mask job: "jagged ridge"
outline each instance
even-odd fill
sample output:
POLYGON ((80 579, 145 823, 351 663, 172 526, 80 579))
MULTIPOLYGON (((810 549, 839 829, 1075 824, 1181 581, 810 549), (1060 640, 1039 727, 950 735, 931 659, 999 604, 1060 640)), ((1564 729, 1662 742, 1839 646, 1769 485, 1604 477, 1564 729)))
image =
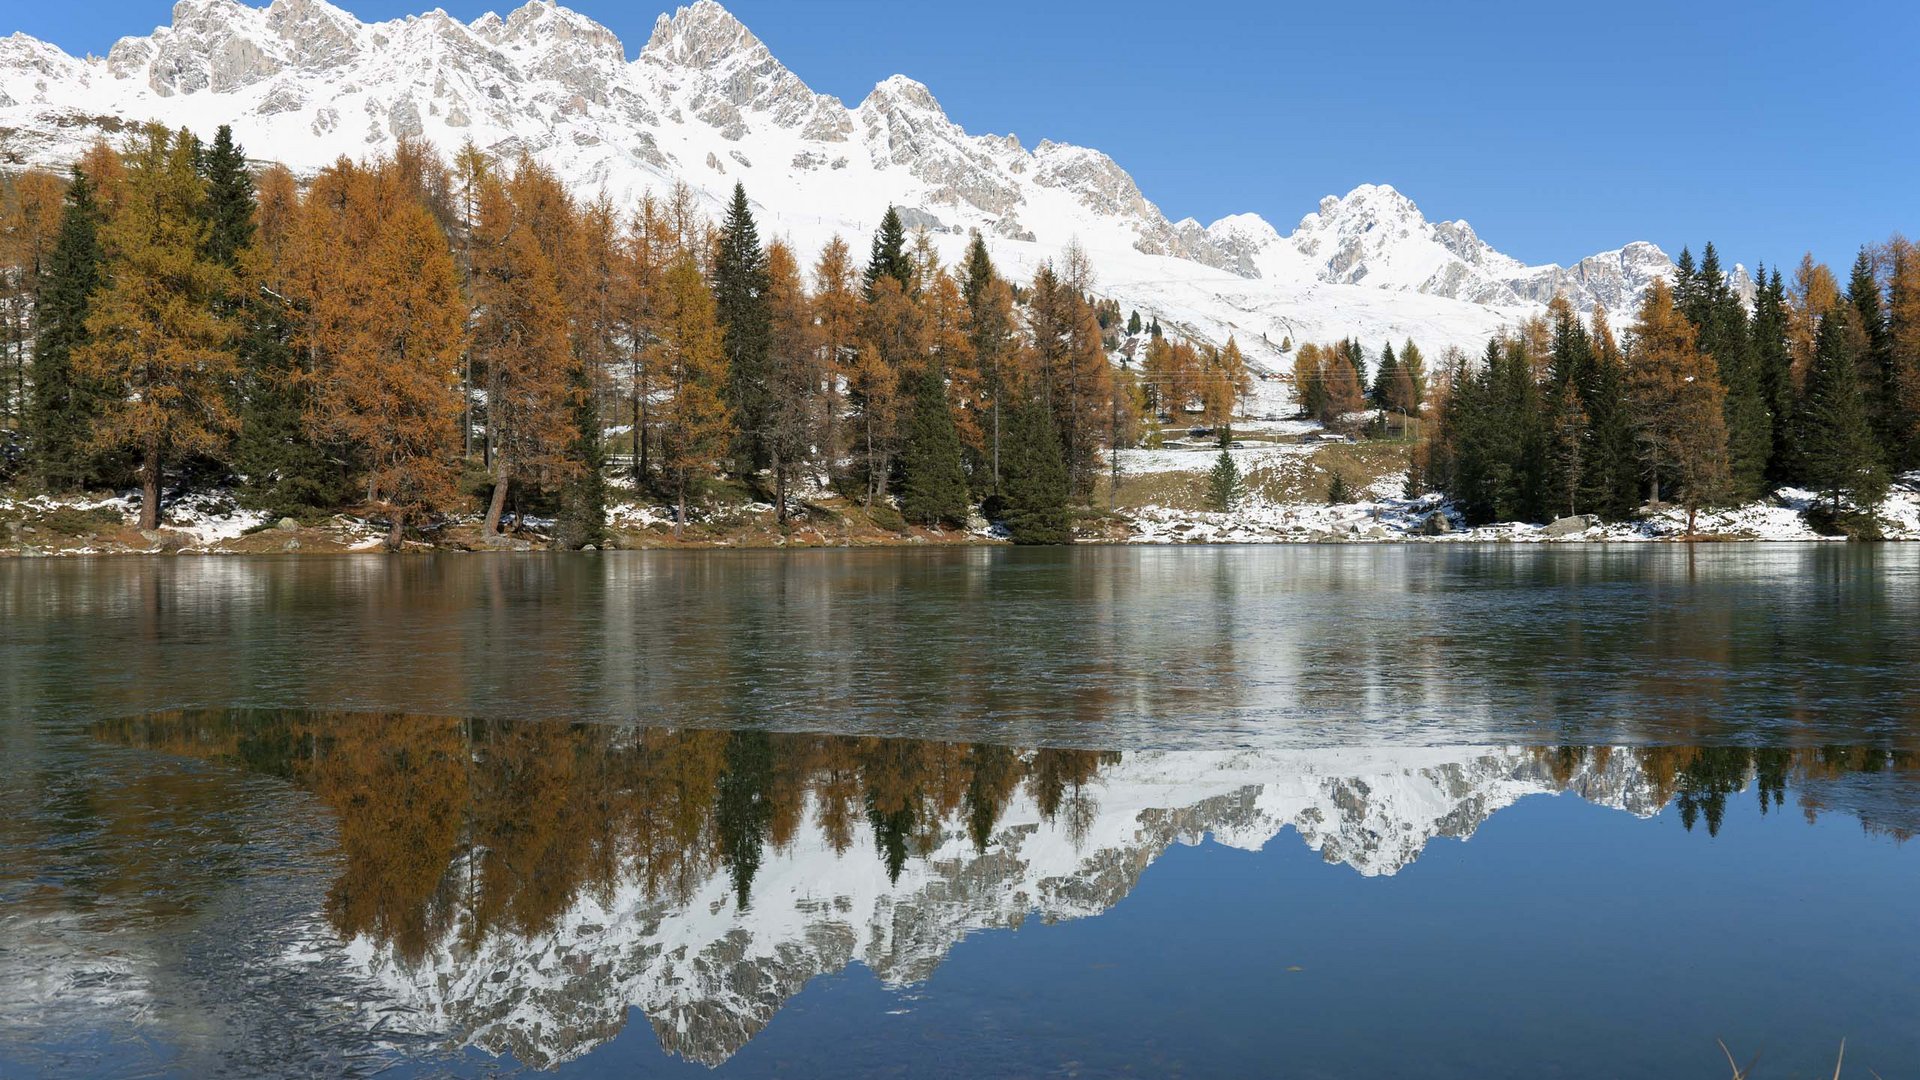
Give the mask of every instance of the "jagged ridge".
POLYGON ((62 166, 94 138, 152 119, 204 129, 229 121, 252 154, 310 172, 335 159, 388 149, 401 137, 424 137, 448 149, 467 138, 498 154, 537 154, 583 192, 605 190, 618 200, 683 179, 717 205, 741 178, 779 232, 811 250, 832 234, 869 231, 889 202, 909 209, 953 251, 970 227, 1000 238, 1011 270, 1026 270, 1077 238, 1094 254, 1111 292, 1203 337, 1280 338, 1324 325, 1338 332, 1417 334, 1433 344, 1468 343, 1560 290, 1578 302, 1623 307, 1671 264, 1656 246, 1638 243, 1564 267, 1528 267, 1490 248, 1463 222, 1427 223, 1411 202, 1390 187, 1367 185, 1326 201, 1286 238, 1252 214, 1207 225, 1169 222, 1120 165, 1099 151, 1044 140, 1028 152, 1014 136, 972 136, 950 120, 925 86, 899 75, 880 83, 856 108, 812 90, 720 4, 703 0, 661 18, 634 59, 608 28, 547 0, 464 24, 440 12, 367 24, 324 0, 275 0, 263 10, 229 0, 179 0, 169 26, 119 41, 105 58, 78 59, 21 34, 0 42, 0 161, 47 167, 62 166), (1369 297, 1344 286, 1434 296, 1432 303, 1369 297))

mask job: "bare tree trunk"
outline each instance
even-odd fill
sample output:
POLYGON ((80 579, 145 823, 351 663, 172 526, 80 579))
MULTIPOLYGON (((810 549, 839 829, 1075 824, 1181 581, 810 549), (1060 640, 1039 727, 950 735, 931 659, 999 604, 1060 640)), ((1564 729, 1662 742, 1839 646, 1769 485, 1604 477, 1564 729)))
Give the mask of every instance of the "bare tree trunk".
POLYGON ((776 507, 776 519, 778 524, 783 527, 788 523, 786 472, 784 461, 779 451, 776 447, 772 452, 772 467, 774 479, 774 495, 776 507))
POLYGON ((637 488, 644 482, 644 450, 642 446, 643 435, 639 361, 639 350, 637 345, 630 348, 630 386, 632 401, 633 477, 637 488))
POLYGON ((470 460, 472 449, 473 416, 472 405, 472 360, 470 350, 463 353, 463 369, 461 390, 463 406, 462 411, 462 431, 463 461, 470 460))
POLYGON ((140 474, 142 489, 142 502, 138 527, 145 532, 159 528, 161 494, 162 462, 158 446, 149 446, 145 452, 140 474))
POLYGON ((509 478, 503 469, 496 482, 483 526, 483 534, 490 536, 498 532, 510 484, 509 478))
POLYGON ((872 423, 868 417, 865 422, 865 439, 867 446, 867 472, 866 493, 862 509, 871 510, 874 499, 877 472, 872 423))
POLYGON ((676 540, 681 539, 683 534, 683 526, 687 516, 686 501, 686 485, 684 481, 677 488, 677 498, 674 528, 674 536, 676 540))
POLYGON ((405 526, 405 511, 396 508, 393 513, 391 526, 386 542, 386 546, 389 551, 399 551, 403 547, 405 526))

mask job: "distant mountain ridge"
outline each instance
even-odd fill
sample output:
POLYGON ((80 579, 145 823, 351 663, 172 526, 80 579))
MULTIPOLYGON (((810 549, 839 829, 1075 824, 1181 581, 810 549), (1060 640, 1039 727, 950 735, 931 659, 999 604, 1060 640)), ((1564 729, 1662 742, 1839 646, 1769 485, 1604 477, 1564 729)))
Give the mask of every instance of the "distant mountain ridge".
POLYGON ((718 2, 703 0, 661 17, 634 60, 607 27, 548 0, 463 23, 440 12, 369 24, 324 0, 275 0, 263 9, 228 0, 178 0, 169 26, 118 41, 104 58, 78 59, 22 33, 0 41, 0 163, 60 168, 99 135, 114 136, 150 119, 206 131, 229 121, 251 154, 309 173, 340 157, 390 150, 400 138, 427 138, 447 152, 467 139, 496 154, 534 153, 584 194, 603 190, 619 200, 684 179, 715 208, 740 179, 772 226, 809 254, 835 232, 855 237, 872 229, 887 204, 908 208, 953 254, 969 228, 990 235, 1012 272, 1028 269, 1078 239, 1094 257, 1108 292, 1206 340, 1238 335, 1271 343, 1303 333, 1416 335, 1433 344, 1470 343, 1563 292, 1579 307, 1631 308, 1643 288, 1674 266, 1658 247, 1641 241, 1569 265, 1528 266, 1488 246, 1464 221, 1429 223, 1410 199, 1382 184, 1327 198, 1286 237, 1257 215, 1236 215, 1211 224, 1171 222, 1112 158, 1098 150, 1043 140, 1028 151, 1014 135, 971 135, 949 119, 927 87, 901 75, 882 81, 856 107, 812 90, 718 2))

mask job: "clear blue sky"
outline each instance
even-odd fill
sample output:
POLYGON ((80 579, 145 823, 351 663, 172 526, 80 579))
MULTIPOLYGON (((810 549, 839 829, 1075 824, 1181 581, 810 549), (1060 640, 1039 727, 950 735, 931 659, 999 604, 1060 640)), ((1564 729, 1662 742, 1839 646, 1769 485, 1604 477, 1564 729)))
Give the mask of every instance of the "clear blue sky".
MULTIPOLYGON (((728 6, 810 85, 856 103, 874 83, 897 71, 927 82, 952 117, 970 130, 1082 143, 1110 152, 1172 218, 1258 211, 1284 232, 1322 196, 1365 182, 1389 182, 1416 200, 1431 219, 1467 218, 1489 243, 1529 262, 1566 261, 1635 239, 1650 239, 1673 251, 1713 239, 1731 261, 1791 262, 1805 249, 1843 268, 1860 243, 1920 230, 1920 83, 1910 69, 1920 50, 1920 2, 1853 0, 1843 4, 1618 0, 1604 5, 1386 0, 1363 2, 973 0, 941 3, 874 0, 736 0, 728 6)), ((21 3, 0 14, 0 35, 18 28, 77 52, 104 52, 116 37, 167 21, 168 0, 21 3)), ((574 0, 571 6, 611 26, 637 53, 659 9, 643 0, 574 0)), ((436 0, 342 0, 362 18, 389 18, 430 7, 436 0)), ((462 19, 509 6, 480 0, 437 0, 462 19)))

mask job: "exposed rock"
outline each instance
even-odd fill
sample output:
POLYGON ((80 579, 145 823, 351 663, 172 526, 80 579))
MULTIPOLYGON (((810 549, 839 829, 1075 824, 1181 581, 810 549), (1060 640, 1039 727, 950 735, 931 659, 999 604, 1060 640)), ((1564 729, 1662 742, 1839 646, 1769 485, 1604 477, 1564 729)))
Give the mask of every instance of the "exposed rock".
POLYGON ((1599 519, 1593 515, 1579 515, 1559 518, 1543 527, 1542 533, 1549 537, 1565 537, 1583 534, 1589 529, 1598 525, 1599 519))

